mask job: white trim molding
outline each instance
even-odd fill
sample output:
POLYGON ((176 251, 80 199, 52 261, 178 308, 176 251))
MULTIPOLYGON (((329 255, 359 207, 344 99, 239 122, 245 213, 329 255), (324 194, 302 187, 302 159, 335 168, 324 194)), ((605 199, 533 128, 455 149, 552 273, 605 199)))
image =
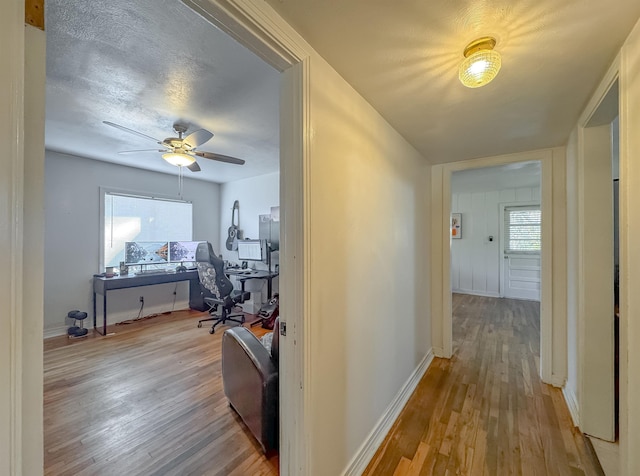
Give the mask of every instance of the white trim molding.
POLYGON ((43 334, 43 339, 48 339, 54 337, 62 336, 67 335, 67 331, 68 327, 66 326, 55 326, 57 327, 47 328, 49 329, 44 329, 43 334))
MULTIPOLYGON (((0 83, 0 136, 7 149, 0 159, 3 172, 0 176, 0 244, 3 250, 0 265, 3 271, 0 281, 0 300, 4 308, 0 326, 0 474, 23 475, 24 462, 32 455, 23 441, 25 433, 24 422, 32 409, 23 403, 25 393, 24 380, 36 366, 24 361, 24 336, 29 333, 23 317, 24 250, 23 246, 24 216, 24 151, 25 147, 24 128, 25 35, 24 14, 24 2, 2 2, 0 10, 3 20, 3 27, 0 33, 0 43, 5 45, 4 69, 0 83)), ((42 447, 35 444, 36 451, 42 447)))
POLYGON ((563 395, 571 416, 573 423, 575 427, 579 427, 580 423, 579 406, 576 395, 569 387, 565 385, 562 389, 563 395))
POLYGON ((349 476, 354 476, 362 474, 389 432, 409 399, 417 387, 422 378, 434 359, 434 352, 430 350, 415 369, 385 410, 344 471, 342 475, 349 476))
POLYGON ((451 293, 462 294, 471 295, 483 297, 488 297, 497 298, 501 297, 500 293, 492 292, 487 292, 471 290, 463 289, 453 288, 451 293))

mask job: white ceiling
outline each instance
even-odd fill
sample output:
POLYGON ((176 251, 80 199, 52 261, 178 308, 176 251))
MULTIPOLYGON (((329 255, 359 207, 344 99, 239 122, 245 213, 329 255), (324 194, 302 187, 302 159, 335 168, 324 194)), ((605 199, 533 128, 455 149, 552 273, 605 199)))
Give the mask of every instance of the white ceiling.
POLYGON ((540 161, 532 161, 528 162, 522 162, 498 166, 452 172, 451 183, 451 193, 470 193, 496 191, 525 187, 540 187, 541 173, 541 165, 540 161))
POLYGON ((185 121, 191 125, 189 132, 203 127, 214 133, 214 137, 197 149, 246 159, 245 166, 226 164, 198 158, 202 171, 197 173, 186 171, 187 177, 223 182, 279 171, 279 73, 177 0, 113 0, 106 2, 79 0, 48 0, 46 11, 47 65, 45 142, 48 149, 83 157, 113 162, 177 175, 177 169, 165 162, 157 152, 120 156, 117 151, 159 148, 151 141, 104 125, 102 121, 111 121, 158 139, 175 136, 171 126, 177 121, 185 121))
MULTIPOLYGON (((562 0, 427 1, 421 0, 266 0, 305 37, 387 120, 433 164, 563 145, 582 110, 640 13, 640 0, 562 0), (485 88, 467 89, 457 80, 457 69, 465 45, 475 37, 493 35, 504 62, 499 76, 485 88)), ((161 139, 173 135, 172 124, 179 120, 192 124, 190 131, 205 127, 216 135, 199 149, 246 159, 246 165, 238 166, 199 159, 203 172, 187 173, 189 177, 225 182, 278 171, 278 72, 176 0, 97 1, 75 0, 49 0, 46 11, 47 76, 46 145, 51 150, 175 174, 177 169, 161 160, 159 152, 120 156, 117 151, 153 148, 153 142, 103 125, 104 119, 161 139)))
POLYGON ((433 164, 564 145, 582 110, 640 14, 640 0, 456 0, 436 1, 414 0, 267 0, 292 26, 410 142, 433 164), (488 35, 497 38, 496 50, 502 54, 502 69, 495 80, 483 88, 467 89, 458 82, 457 70, 465 45, 475 38, 488 35))

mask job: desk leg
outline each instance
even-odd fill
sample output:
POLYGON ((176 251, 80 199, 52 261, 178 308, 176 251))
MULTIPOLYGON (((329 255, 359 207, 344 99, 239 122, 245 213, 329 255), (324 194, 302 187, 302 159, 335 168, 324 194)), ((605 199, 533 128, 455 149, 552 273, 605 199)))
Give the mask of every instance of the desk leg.
POLYGON ((107 334, 107 292, 105 288, 105 292, 103 302, 103 332, 102 336, 107 334))
POLYGON ((96 297, 96 293, 94 289, 93 296, 93 326, 95 330, 97 326, 97 320, 96 297))
POLYGON ((99 327, 97 327, 97 317, 96 313, 97 307, 96 303, 97 297, 96 299, 96 294, 94 291, 93 298, 93 311, 94 315, 93 318, 94 330, 104 337, 107 333, 106 314, 107 307, 107 303, 106 290, 103 296, 103 318, 102 333, 99 327))

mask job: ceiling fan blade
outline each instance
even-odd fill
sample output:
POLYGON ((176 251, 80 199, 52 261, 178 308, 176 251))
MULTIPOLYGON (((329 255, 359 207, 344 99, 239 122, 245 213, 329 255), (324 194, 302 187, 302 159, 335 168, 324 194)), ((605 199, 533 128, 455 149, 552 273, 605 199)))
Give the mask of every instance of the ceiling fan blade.
POLYGON ((145 149, 141 150, 135 150, 119 151, 118 154, 133 154, 137 153, 154 152, 166 152, 166 150, 162 149, 145 149))
POLYGON ((195 151, 194 153, 196 156, 227 163, 239 165, 242 165, 246 162, 242 159, 240 159, 233 157, 215 153, 195 151))
POLYGON ((205 143, 213 137, 213 133, 207 130, 203 129, 199 129, 191 134, 184 138, 184 142, 193 148, 197 147, 205 143))
POLYGON ((161 141, 152 137, 137 131, 128 128, 118 124, 107 121, 103 121, 103 123, 110 126, 121 130, 153 141, 161 145, 161 141))
POLYGON ((198 172, 202 170, 197 162, 193 162, 193 163, 187 166, 186 166, 189 170, 193 172, 198 172))

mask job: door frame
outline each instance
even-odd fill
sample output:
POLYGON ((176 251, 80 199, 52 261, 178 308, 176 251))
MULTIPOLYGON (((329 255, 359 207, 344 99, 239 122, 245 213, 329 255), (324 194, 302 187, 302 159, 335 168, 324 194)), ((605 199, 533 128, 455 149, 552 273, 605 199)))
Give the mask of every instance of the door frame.
POLYGON ((505 218, 504 216, 506 208, 521 206, 541 206, 540 201, 527 201, 523 202, 505 202, 499 204, 499 224, 500 228, 499 235, 499 242, 500 264, 499 268, 500 276, 499 285, 500 283, 499 296, 502 298, 506 297, 505 291, 506 287, 505 278, 506 278, 505 265, 504 253, 505 245, 505 229, 504 224, 505 218))
MULTIPOLYGON (((307 428, 309 401, 308 310, 309 306, 308 239, 309 192, 308 177, 311 136, 309 105, 310 47, 266 2, 255 0, 183 0, 185 4, 254 52, 281 72, 280 153, 281 182, 288 185, 280 189, 281 223, 281 262, 282 314, 287 316, 287 337, 281 341, 280 405, 287 410, 281 413, 280 474, 306 474, 309 451, 307 428)), ((25 272, 22 264, 30 262, 28 252, 23 247, 25 222, 35 231, 43 231, 44 223, 32 207, 41 208, 45 203, 25 205, 24 183, 31 178, 25 171, 25 151, 27 144, 24 133, 25 115, 25 50, 29 50, 29 39, 25 40, 24 1, 10 1, 0 7, 5 23, 1 36, 9 46, 1 96, 4 105, 0 130, 9 151, 1 160, 5 167, 0 190, 7 206, 0 207, 0 241, 6 251, 3 267, 10 270, 1 280, 0 295, 9 311, 8 318, 0 320, 0 339, 7 354, 0 364, 0 382, 4 383, 0 398, 0 474, 25 474, 24 467, 31 466, 30 474, 42 474, 42 418, 35 422, 34 415, 42 415, 43 372, 41 356, 25 355, 35 344, 42 345, 42 316, 32 312, 28 320, 23 313, 25 272), (32 323, 39 319, 39 327, 32 323)), ((37 280, 28 283, 30 293, 43 294, 43 282, 37 280)), ((44 49, 31 59, 44 65, 44 49)))
POLYGON ((451 203, 451 176, 453 172, 536 160, 541 162, 541 189, 542 231, 540 323, 540 375, 543 381, 559 387, 566 381, 566 313, 560 312, 566 305, 566 294, 559 293, 556 300, 554 295, 553 280, 554 274, 566 275, 566 264, 558 260, 554 267, 553 257, 554 252, 563 257, 566 243, 559 239, 554 242, 554 224, 558 237, 563 236, 564 214, 566 210, 562 194, 564 190, 565 148, 555 148, 434 165, 432 169, 431 197, 432 201, 432 252, 431 256, 432 336, 434 354, 439 357, 450 358, 453 353, 450 225, 451 203), (558 202, 554 208, 554 186, 558 202))
POLYGON ((310 408, 309 403, 310 375, 308 311, 309 307, 309 221, 309 165, 311 141, 311 124, 309 111, 311 50, 306 43, 266 2, 254 0, 181 0, 184 4, 229 35, 281 72, 280 91, 280 205, 281 249, 280 261, 281 315, 287 318, 280 321, 280 326, 286 326, 286 337, 281 340, 279 391, 280 419, 280 475, 306 474, 310 457, 310 448, 306 425, 310 408))
MULTIPOLYGON (((578 354, 577 359, 577 387, 579 391, 577 421, 582 432, 613 442, 615 436, 613 361, 613 318, 609 330, 597 329, 603 324, 593 312, 592 294, 587 292, 587 288, 597 289, 597 281, 601 276, 588 271, 589 263, 598 249, 593 249, 585 222, 589 213, 584 200, 588 193, 585 163, 590 157, 591 148, 586 144, 596 136, 596 144, 609 148, 608 164, 611 169, 611 143, 597 138, 600 133, 593 130, 606 126, 614 119, 616 113, 620 114, 620 145, 619 222, 625 223, 626 210, 623 206, 623 190, 628 190, 625 186, 623 165, 626 161, 622 146, 623 124, 621 109, 622 85, 620 79, 620 59, 618 55, 612 64, 579 119, 577 130, 577 244, 577 275, 578 279, 577 298, 577 337, 578 354), (602 349, 602 337, 610 330, 611 339, 607 348, 602 349), (598 342, 598 352, 595 357, 589 350, 594 342, 598 342), (610 366, 610 372, 602 370, 610 366)), ((620 230, 619 238, 620 314, 620 341, 622 345, 625 328, 623 324, 626 313, 626 299, 623 295, 627 249, 624 230, 620 230)), ((620 349, 620 407, 619 417, 620 429, 619 439, 621 446, 626 437, 623 402, 623 393, 626 371, 623 345, 620 349)), ((613 317, 613 299, 611 299, 609 317, 613 317)), ((613 272, 608 285, 613 289, 613 272)), ((614 182, 610 182, 612 195, 614 182)), ((611 254, 611 265, 613 268, 613 254, 611 254)), ((611 210, 611 219, 613 222, 613 210, 611 210)))

